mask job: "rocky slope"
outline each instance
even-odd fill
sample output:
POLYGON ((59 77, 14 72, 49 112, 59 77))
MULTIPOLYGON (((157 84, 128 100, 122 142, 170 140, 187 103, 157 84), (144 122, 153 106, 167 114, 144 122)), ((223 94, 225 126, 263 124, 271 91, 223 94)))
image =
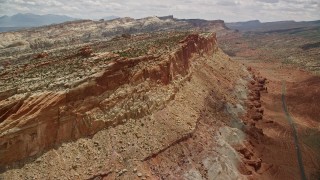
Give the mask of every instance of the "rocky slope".
POLYGON ((10 59, 15 59, 18 51, 18 55, 27 54, 34 52, 54 49, 58 47, 68 46, 85 43, 94 42, 111 39, 122 34, 128 34, 161 31, 188 31, 192 30, 199 31, 214 31, 217 33, 221 33, 227 29, 223 21, 219 20, 212 21, 198 20, 197 19, 191 20, 184 20, 176 19, 171 16, 166 17, 149 17, 141 19, 134 19, 129 17, 106 21, 102 21, 82 20, 63 23, 61 24, 45 26, 39 28, 35 28, 13 32, 0 33, 0 62, 10 59))
POLYGON ((25 157, 34 155, 55 144, 74 139, 94 134, 104 128, 121 124, 125 119, 139 118, 151 113, 155 110, 162 107, 175 96, 177 89, 173 87, 162 90, 156 86, 163 85, 167 85, 174 81, 183 81, 186 76, 190 73, 189 69, 191 56, 195 53, 201 53, 206 54, 216 51, 215 42, 215 37, 211 35, 207 37, 196 35, 189 35, 176 51, 168 55, 159 57, 151 56, 145 56, 134 58, 117 58, 107 63, 103 71, 88 77, 85 81, 78 83, 68 90, 55 92, 49 91, 35 93, 31 93, 16 94, 3 100, 1 104, 1 117, 2 121, 1 126, 1 144, 2 150, 1 163, 2 165, 25 157))
MULTIPOLYGON (((112 40, 95 42, 62 48, 55 48, 49 51, 30 54, 22 52, 18 58, 6 64, 6 69, 1 73, 0 115, 0 143, 2 178, 27 179, 33 178, 40 179, 47 178, 58 179, 91 178, 134 179, 141 178, 164 179, 169 178, 202 179, 244 178, 258 170, 255 162, 260 163, 256 157, 249 157, 251 164, 239 166, 242 155, 233 148, 245 143, 244 125, 240 119, 241 114, 245 114, 245 102, 248 93, 247 84, 252 78, 248 71, 241 65, 231 60, 218 48, 215 34, 205 33, 161 32, 157 33, 143 33, 132 35, 125 34, 112 40)), ((169 17, 163 19, 155 18, 144 22, 147 27, 153 26, 153 21, 174 21, 169 17)), ((129 18, 111 22, 127 21, 133 23, 129 18)), ((81 23, 95 24, 98 22, 86 21, 81 23)), ((196 20, 191 21, 197 25, 203 23, 196 20)))

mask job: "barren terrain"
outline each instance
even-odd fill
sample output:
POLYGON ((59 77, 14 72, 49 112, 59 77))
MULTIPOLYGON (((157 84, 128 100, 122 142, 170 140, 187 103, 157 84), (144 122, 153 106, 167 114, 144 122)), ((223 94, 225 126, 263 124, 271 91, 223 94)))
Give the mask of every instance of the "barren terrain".
POLYGON ((293 65, 297 68, 301 68, 319 75, 320 68, 319 61, 319 55, 320 29, 319 25, 314 27, 309 27, 277 30, 262 32, 251 32, 231 33, 219 39, 220 47, 229 55, 236 59, 245 59, 263 62, 280 62, 284 64, 293 65))
POLYGON ((319 92, 320 82, 318 65, 319 53, 317 29, 304 29, 294 40, 292 34, 280 32, 258 33, 239 33, 226 28, 223 21, 181 20, 169 16, 165 17, 151 17, 140 19, 124 18, 108 21, 78 21, 14 32, 0 33, 0 92, 0 179, 269 179, 318 179, 320 175, 320 151, 319 92))
POLYGON ((255 72, 268 79, 267 83, 268 93, 262 94, 261 99, 264 110, 264 118, 255 125, 262 130, 265 136, 261 142, 255 144, 257 154, 260 154, 262 161, 269 165, 266 171, 259 176, 259 179, 318 179, 320 176, 320 171, 319 126, 319 101, 320 81, 318 64, 320 56, 318 43, 319 39, 318 27, 312 28, 291 29, 269 32, 256 32, 236 33, 230 34, 219 39, 222 48, 236 60, 243 63, 255 72))

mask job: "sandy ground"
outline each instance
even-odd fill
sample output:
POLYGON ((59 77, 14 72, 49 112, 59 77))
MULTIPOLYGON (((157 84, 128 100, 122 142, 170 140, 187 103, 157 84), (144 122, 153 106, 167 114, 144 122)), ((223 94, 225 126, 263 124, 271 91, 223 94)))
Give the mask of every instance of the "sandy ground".
POLYGON ((298 163, 298 159, 294 137, 294 131, 288 120, 283 108, 282 99, 282 93, 285 92, 285 99, 289 114, 293 120, 293 123, 296 129, 298 141, 302 157, 302 164, 305 174, 305 179, 316 180, 320 179, 320 108, 319 104, 320 96, 320 77, 311 74, 307 72, 293 67, 285 66, 279 63, 265 63, 253 61, 244 60, 240 61, 252 69, 255 74, 259 74, 263 77, 267 78, 267 86, 268 92, 261 95, 262 106, 264 109, 264 115, 263 120, 256 123, 257 127, 262 129, 265 136, 260 141, 252 141, 255 151, 259 155, 265 167, 256 176, 257 179, 304 179, 298 163), (282 90, 284 84, 285 91, 282 90))

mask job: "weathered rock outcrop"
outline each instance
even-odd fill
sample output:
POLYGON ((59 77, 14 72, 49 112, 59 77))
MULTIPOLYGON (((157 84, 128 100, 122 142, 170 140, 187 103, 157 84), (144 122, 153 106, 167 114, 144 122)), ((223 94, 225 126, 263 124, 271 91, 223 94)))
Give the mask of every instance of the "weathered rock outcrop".
POLYGON ((125 123, 127 120, 140 118, 150 114, 156 110, 160 110, 169 102, 175 98, 175 93, 180 90, 177 86, 190 78, 191 74, 190 67, 195 56, 203 55, 210 56, 217 50, 216 39, 214 34, 194 34, 188 36, 184 41, 180 42, 179 48, 169 54, 165 54, 161 56, 146 56, 134 58, 119 58, 108 63, 104 71, 95 74, 87 78, 86 81, 80 83, 75 87, 65 91, 53 92, 52 91, 31 93, 15 94, 8 92, 1 96, 0 107, 1 116, 0 117, 0 166, 3 167, 11 163, 40 153, 61 143, 92 135, 103 129, 125 123))
POLYGON ((189 31, 193 30, 205 32, 215 32, 220 34, 228 29, 221 20, 210 21, 197 19, 193 20, 185 19, 168 18, 150 17, 139 19, 135 19, 126 17, 107 21, 99 21, 83 20, 68 22, 60 24, 46 26, 24 30, 13 32, 0 33, 0 61, 5 60, 7 56, 15 56, 18 54, 26 54, 34 52, 40 49, 45 50, 49 50, 62 47, 63 46, 70 46, 78 44, 93 42, 104 40, 109 40, 116 36, 120 36, 123 34, 147 33, 159 31, 189 31))

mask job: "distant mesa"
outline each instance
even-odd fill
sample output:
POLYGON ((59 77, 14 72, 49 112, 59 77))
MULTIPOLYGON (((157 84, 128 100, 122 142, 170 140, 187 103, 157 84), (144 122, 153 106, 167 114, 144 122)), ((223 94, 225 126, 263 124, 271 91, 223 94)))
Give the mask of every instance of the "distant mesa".
POLYGON ((113 16, 106 16, 101 18, 101 20, 107 20, 105 21, 110 20, 121 18, 122 17, 111 15, 113 16))
POLYGON ((164 20, 168 20, 169 19, 174 20, 174 16, 173 15, 170 15, 166 16, 158 17, 159 19, 164 20))
POLYGON ((241 22, 236 22, 226 23, 230 26, 235 26, 233 27, 240 26, 256 26, 261 24, 262 23, 258 20, 253 20, 249 21, 241 22))
POLYGON ((299 22, 293 21, 286 21, 266 22, 261 22, 258 20, 251 20, 253 21, 240 22, 236 22, 226 23, 226 26, 231 29, 236 30, 242 31, 244 32, 249 31, 264 32, 282 30, 289 29, 306 27, 310 27, 319 26, 319 21, 303 21, 299 22))

